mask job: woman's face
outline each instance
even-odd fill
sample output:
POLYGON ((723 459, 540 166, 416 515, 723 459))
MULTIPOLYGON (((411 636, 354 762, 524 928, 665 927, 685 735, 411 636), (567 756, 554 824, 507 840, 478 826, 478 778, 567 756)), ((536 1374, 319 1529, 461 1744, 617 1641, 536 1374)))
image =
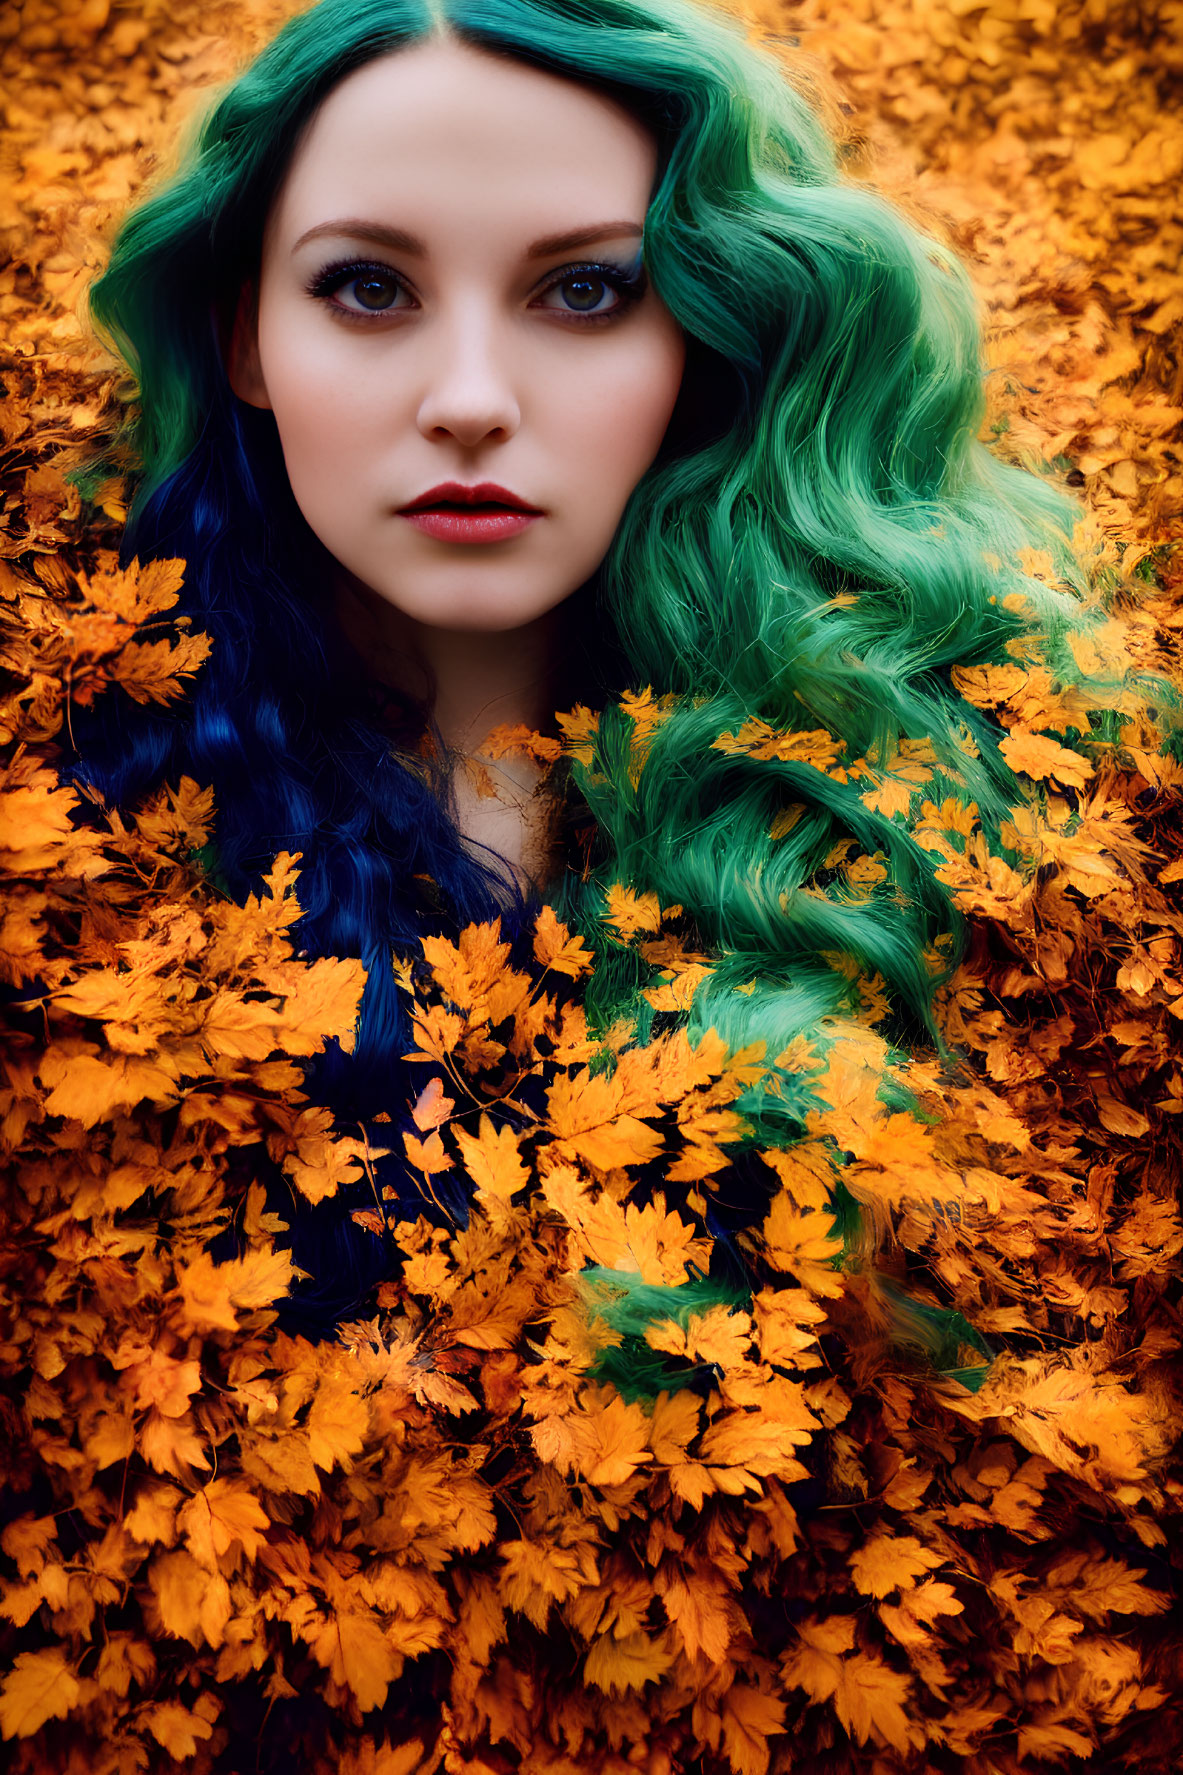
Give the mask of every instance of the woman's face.
POLYGON ((645 128, 609 99, 571 82, 449 40, 432 40, 370 62, 335 88, 314 116, 267 222, 254 316, 250 291, 239 305, 229 355, 230 382, 242 400, 273 411, 294 496, 312 530, 353 579, 420 625, 453 630, 508 630, 543 616, 590 576, 606 554, 628 498, 658 451, 678 394, 685 356, 682 332, 640 274, 641 233, 656 172, 656 146, 645 128))

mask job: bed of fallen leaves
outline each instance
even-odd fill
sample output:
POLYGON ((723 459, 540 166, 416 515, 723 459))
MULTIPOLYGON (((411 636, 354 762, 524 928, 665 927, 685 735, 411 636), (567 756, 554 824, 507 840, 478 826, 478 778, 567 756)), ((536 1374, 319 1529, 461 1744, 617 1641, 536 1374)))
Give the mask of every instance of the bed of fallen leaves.
MULTIPOLYGON (((234 906, 194 866, 216 813, 202 784, 172 783, 123 820, 59 785, 53 764, 72 709, 117 683, 144 702, 183 697, 207 645, 175 615, 183 563, 117 570, 118 485, 85 510, 61 472, 104 424, 118 378, 87 349, 76 306, 110 226, 201 87, 250 54, 281 13, 278 4, 29 0, 2 19, 5 380, 0 968, 11 995, 0 1095, 4 1180, 0 1734, 17 1771, 250 1771, 290 1764, 343 1775, 850 1772, 1174 1769, 1183 1745, 1173 1599, 1179 1543, 1179 1128, 1183 1108, 1180 779, 1135 700, 1109 738, 1089 737, 1088 707, 1127 665, 1168 667, 1178 625, 1179 224, 1174 203, 1183 132, 1159 101, 1182 60, 1177 6, 1041 0, 766 7, 752 15, 821 86, 851 157, 971 258, 989 310, 995 447, 1058 462, 1091 497, 1090 549, 1115 614, 1078 637, 1072 689, 1033 648, 960 680, 966 699, 997 714, 1031 791, 992 850, 970 810, 933 797, 931 761, 913 747, 865 788, 916 826, 975 933, 939 1014, 961 1069, 887 1054, 877 982, 858 982, 861 1011, 784 1055, 732 1054, 670 1028, 645 1047, 591 1041, 579 1001, 589 953, 548 914, 523 959, 488 925, 400 964, 424 1072, 404 1153, 424 1182, 461 1166, 476 1190, 467 1229, 401 1221, 402 1273, 382 1286, 377 1316, 316 1347, 275 1330, 293 1267, 259 1178, 263 1157, 312 1202, 369 1173, 375 1153, 301 1096, 299 1058, 351 1037, 363 980, 359 963, 294 955, 300 859, 278 856, 259 895, 234 906), (725 1192, 743 1097, 772 1057, 819 1099, 797 1146, 760 1157, 770 1206, 745 1240, 757 1288, 750 1301, 653 1321, 648 1349, 690 1384, 632 1398, 602 1378, 613 1341, 609 1270, 678 1283, 707 1267, 702 1211, 725 1192), (966 1346, 937 1365, 899 1345, 899 1295, 962 1314, 966 1346), (868 1241, 837 1237, 834 1153, 868 1241), (215 1264, 210 1243, 233 1223, 241 1255, 215 1264), (896 1071, 918 1112, 877 1089, 896 1071), (658 1169, 663 1186, 640 1203, 633 1181, 658 1169)), ((619 883, 608 920, 651 963, 654 1004, 676 1010, 713 962, 685 947, 677 916, 619 883)), ((863 775, 824 735, 777 735, 750 724, 720 744, 863 775)), ((852 846, 831 861, 854 893, 882 891, 883 863, 852 846)), ((637 770, 657 706, 633 700, 637 770)))

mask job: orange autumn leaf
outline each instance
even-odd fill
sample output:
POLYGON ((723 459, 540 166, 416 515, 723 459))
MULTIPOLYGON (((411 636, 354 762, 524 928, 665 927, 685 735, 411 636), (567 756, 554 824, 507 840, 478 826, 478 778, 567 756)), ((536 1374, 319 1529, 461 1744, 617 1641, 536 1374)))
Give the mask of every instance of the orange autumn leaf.
POLYGON ((839 1297, 845 1286, 841 1272, 835 1268, 833 1260, 841 1256, 844 1242, 835 1235, 834 1216, 814 1211, 800 1212, 788 1191, 784 1190, 774 1200, 762 1229, 769 1256, 778 1269, 794 1277, 801 1285, 822 1296, 839 1297))
POLYGON ((182 1760, 196 1755, 198 1744, 212 1736, 213 1727, 205 1718, 175 1702, 161 1702, 149 1709, 145 1716, 145 1722, 157 1742, 171 1757, 182 1760))
POLYGON ((179 1489, 169 1484, 154 1483, 149 1485, 142 1485, 133 1505, 124 1517, 124 1527, 129 1534, 146 1545, 159 1545, 170 1549, 177 1539, 177 1514, 184 1495, 179 1489))
POLYGON ((536 923, 533 945, 534 958, 546 969, 577 979, 582 977, 590 970, 594 958, 580 938, 569 934, 565 926, 560 924, 551 906, 543 906, 536 923))
POLYGON ((657 1155, 662 1145, 661 1135, 635 1116, 620 1112, 621 1086, 615 1077, 597 1076, 583 1068, 572 1077, 557 1079, 547 1093, 550 1124, 556 1137, 555 1150, 560 1159, 581 1159, 596 1169, 609 1170, 615 1166, 645 1163, 657 1155))
POLYGON ((675 1660, 663 1639, 654 1640, 639 1631, 620 1639, 601 1634, 586 1656, 583 1667, 586 1680, 609 1695, 624 1695, 633 1690, 643 1690, 647 1684, 660 1681, 675 1660))
POLYGON ((1016 729, 1000 743, 999 750, 1012 769, 1038 780, 1053 779, 1068 786, 1083 790, 1095 770, 1087 758, 1044 735, 1016 729))
POLYGON ((832 1618, 826 1622, 806 1624, 799 1629, 800 1643, 785 1662, 784 1677, 791 1686, 804 1689, 814 1702, 831 1701, 841 1724, 860 1745, 872 1741, 907 1752, 918 1729, 908 1721, 912 1685, 907 1677, 890 1669, 883 1662, 854 1649, 854 1618, 832 1618))
POLYGON ((651 1348, 668 1352, 694 1362, 713 1364, 725 1369, 743 1363, 751 1340, 751 1320, 748 1314, 734 1311, 720 1304, 701 1314, 691 1314, 684 1329, 672 1320, 660 1321, 647 1329, 644 1340, 651 1348))
POLYGON ((856 1588, 859 1592, 881 1599, 896 1590, 909 1591, 915 1587, 918 1578, 942 1564, 942 1556, 927 1548, 913 1536, 883 1533, 872 1536, 850 1555, 850 1570, 856 1588))
POLYGON ((540 764, 553 764, 562 754, 562 742, 548 735, 544 735, 521 724, 503 724, 490 731, 481 742, 481 755, 496 760, 510 754, 517 753, 530 757, 540 764))
POLYGON ((253 1493, 240 1483, 216 1477, 184 1504, 177 1514, 177 1524, 184 1535, 188 1548, 198 1563, 210 1569, 215 1569, 219 1558, 235 1545, 240 1546, 247 1559, 254 1559, 269 1527, 269 1519, 253 1493))
POLYGON ((317 1388, 307 1420, 310 1457, 316 1465, 327 1470, 338 1464, 348 1473, 352 1467, 352 1459, 364 1449, 370 1421, 369 1407, 357 1389, 357 1379, 346 1372, 339 1371, 325 1375, 317 1388))
POLYGON ((177 1100, 178 1091, 175 1073, 155 1060, 119 1054, 106 1062, 91 1052, 69 1052, 63 1044, 48 1050, 40 1066, 40 1078, 47 1091, 45 1102, 47 1113, 77 1120, 85 1127, 91 1127, 146 1100, 161 1107, 177 1100))
POLYGON ((452 1168, 454 1161, 446 1149, 438 1131, 432 1131, 424 1141, 409 1133, 403 1134, 403 1142, 408 1162, 428 1176, 444 1172, 452 1168))
POLYGON ((455 1131, 455 1137, 466 1169, 479 1196, 507 1203, 529 1181, 530 1171, 520 1156, 521 1139, 509 1126, 495 1127, 487 1115, 482 1113, 476 1136, 459 1127, 455 1131))
POLYGON ((640 933, 654 932, 659 929, 662 913, 658 896, 653 892, 638 893, 623 883, 614 883, 608 888, 605 898, 604 919, 622 940, 627 942, 640 933))
POLYGON ((598 1566, 593 1550, 584 1540, 567 1547, 548 1541, 518 1539, 501 1543, 497 1551, 501 1560, 500 1595, 506 1606, 523 1614, 538 1628, 545 1628, 554 1604, 568 1599, 586 1586, 598 1582, 598 1566))
POLYGON ((8 875, 34 874, 68 867, 83 877, 100 876, 111 867, 85 833, 77 831, 72 816, 80 804, 73 790, 55 785, 50 774, 44 772, 39 781, 0 789, 0 868, 8 875))
POLYGON ((785 1724, 785 1702, 779 1698, 747 1684, 738 1683, 729 1687, 722 1698, 721 1717, 723 1747, 730 1765, 737 1775, 766 1775, 770 1759, 769 1738, 783 1732, 785 1724))
POLYGON ((18 1652, 10 1671, 0 1682, 0 1733, 6 1738, 31 1736, 48 1720, 65 1716, 77 1701, 80 1691, 78 1678, 67 1662, 60 1648, 52 1647, 45 1650, 18 1652))
POLYGON ((239 1314, 269 1305, 286 1294, 292 1278, 293 1262, 290 1251, 263 1249, 249 1252, 246 1256, 218 1264, 202 1251, 179 1272, 179 1319, 188 1330, 237 1330, 239 1314))
POLYGON ((676 1574, 659 1583, 659 1592, 667 1617, 689 1659, 701 1657, 711 1664, 719 1664, 725 1657, 732 1640, 733 1620, 725 1584, 720 1581, 713 1582, 702 1571, 696 1571, 687 1580, 676 1574))
POLYGON ((592 1485, 613 1486, 623 1484, 650 1460, 648 1423, 641 1408, 618 1397, 611 1398, 599 1410, 593 1405, 573 1423, 575 1457, 578 1470, 592 1485))
POLYGON ((823 772, 836 771, 843 751, 842 744, 824 729, 801 731, 781 731, 758 719, 750 719, 735 733, 725 733, 713 742, 714 748, 729 754, 746 754, 758 759, 770 759, 803 764, 823 772))
POLYGON ((376 1616, 359 1610, 343 1610, 332 1615, 312 1633, 309 1642, 313 1655, 335 1680, 349 1689, 363 1711, 382 1706, 401 1661, 376 1616))

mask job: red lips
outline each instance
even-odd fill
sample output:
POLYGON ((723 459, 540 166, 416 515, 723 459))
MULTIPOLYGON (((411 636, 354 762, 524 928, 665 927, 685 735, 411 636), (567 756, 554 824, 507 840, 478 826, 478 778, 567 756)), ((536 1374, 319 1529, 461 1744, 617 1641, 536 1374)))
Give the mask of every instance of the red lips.
POLYGON ((539 508, 532 507, 508 490, 490 482, 471 485, 449 482, 433 488, 402 508, 399 513, 416 529, 437 542, 453 545, 487 545, 505 542, 531 528, 543 514, 539 508))
POLYGON ((404 515, 451 506, 495 506, 502 509, 538 515, 540 511, 509 490, 490 482, 467 485, 449 481, 433 488, 399 509, 404 515))

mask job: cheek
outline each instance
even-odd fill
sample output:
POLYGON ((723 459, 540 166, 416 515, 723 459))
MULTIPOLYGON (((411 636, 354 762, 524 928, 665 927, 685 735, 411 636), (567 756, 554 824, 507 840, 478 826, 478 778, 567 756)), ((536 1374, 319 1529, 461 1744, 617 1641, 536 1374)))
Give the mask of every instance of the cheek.
POLYGON ((570 461, 577 461, 584 480, 583 492, 599 506, 614 506, 617 520, 631 493, 655 458, 672 416, 681 384, 686 351, 680 334, 670 333, 641 341, 614 361, 599 364, 582 389, 579 398, 556 402, 552 422, 560 436, 565 434, 570 461))
POLYGON ((300 486, 325 476, 334 483, 348 478, 382 414, 373 377, 359 372, 355 354, 345 348, 348 342, 334 339, 324 326, 309 326, 304 317, 278 306, 267 325, 261 316, 259 357, 294 491, 299 495, 300 486))

